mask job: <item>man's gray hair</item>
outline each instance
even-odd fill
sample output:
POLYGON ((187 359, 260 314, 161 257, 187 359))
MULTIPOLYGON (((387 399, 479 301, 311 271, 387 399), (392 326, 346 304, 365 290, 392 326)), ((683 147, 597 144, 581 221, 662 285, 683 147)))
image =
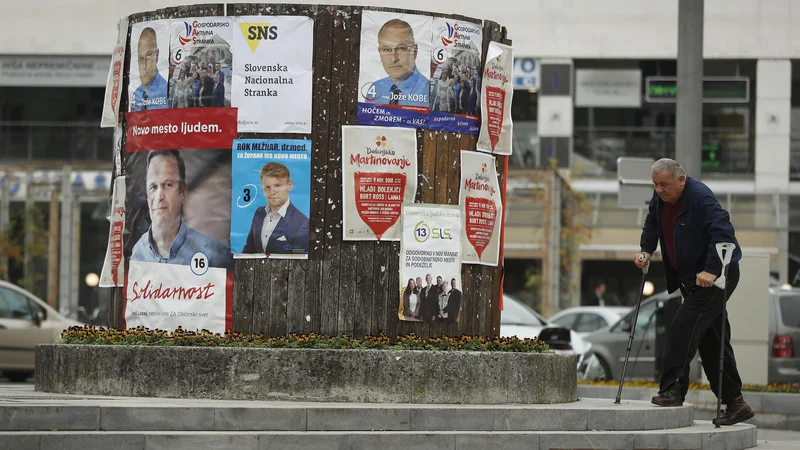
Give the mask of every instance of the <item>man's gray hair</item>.
POLYGON ((680 164, 676 161, 672 159, 666 158, 662 158, 655 162, 652 167, 652 174, 654 175, 659 173, 667 169, 670 175, 673 179, 678 179, 681 175, 685 176, 685 171, 680 164))

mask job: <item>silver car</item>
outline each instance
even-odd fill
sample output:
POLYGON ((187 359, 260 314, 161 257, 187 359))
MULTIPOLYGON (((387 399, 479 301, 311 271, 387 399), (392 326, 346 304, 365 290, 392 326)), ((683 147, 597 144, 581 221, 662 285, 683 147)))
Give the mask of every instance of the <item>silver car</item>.
POLYGON ((800 383, 800 358, 793 342, 800 342, 800 289, 779 289, 771 288, 770 293, 769 332, 769 342, 771 347, 769 351, 768 378, 769 383, 800 383))

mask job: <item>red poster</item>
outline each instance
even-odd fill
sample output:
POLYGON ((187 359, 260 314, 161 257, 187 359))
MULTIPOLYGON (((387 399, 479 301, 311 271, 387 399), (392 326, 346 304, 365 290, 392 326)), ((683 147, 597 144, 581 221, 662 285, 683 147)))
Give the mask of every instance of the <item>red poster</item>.
POLYGON ((385 232, 398 221, 401 211, 401 206, 403 202, 406 180, 406 173, 400 173, 354 172, 354 178, 356 197, 356 208, 361 219, 366 223, 376 236, 379 241, 385 232))
POLYGON ((503 115, 505 100, 505 90, 487 85, 486 90, 487 102, 488 130, 492 151, 494 151, 499 141, 503 123, 503 115))
POLYGON ((466 211, 466 227, 467 238, 474 248, 479 258, 482 257, 482 253, 489 243, 493 235, 497 212, 495 204, 493 200, 486 198, 468 197, 466 199, 465 209, 466 211))
POLYGON ((233 140, 237 138, 237 108, 200 108, 163 109, 126 113, 127 129, 126 152, 133 152, 142 150, 193 149, 231 149, 233 140))

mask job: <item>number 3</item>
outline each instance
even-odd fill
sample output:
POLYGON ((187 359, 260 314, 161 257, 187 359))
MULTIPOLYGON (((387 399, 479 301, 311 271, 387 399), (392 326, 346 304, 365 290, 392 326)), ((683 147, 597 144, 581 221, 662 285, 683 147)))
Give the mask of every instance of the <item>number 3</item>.
POLYGON ((249 188, 245 188, 243 191, 243 199, 245 202, 249 202, 251 199, 251 192, 249 188))

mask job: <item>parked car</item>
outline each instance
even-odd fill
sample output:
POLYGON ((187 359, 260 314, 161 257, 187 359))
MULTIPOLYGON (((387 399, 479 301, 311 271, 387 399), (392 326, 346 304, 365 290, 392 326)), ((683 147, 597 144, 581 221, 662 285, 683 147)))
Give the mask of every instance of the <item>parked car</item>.
MULTIPOLYGON (((584 337, 586 341, 592 344, 591 354, 586 356, 578 370, 578 378, 598 380, 618 380, 621 374, 630 334, 630 324, 634 313, 633 309, 613 325, 601 329, 584 337)), ((626 373, 626 379, 653 379, 655 375, 655 346, 656 312, 662 302, 680 298, 680 291, 675 291, 672 295, 664 291, 642 300, 635 327, 635 332, 626 373)), ((690 365, 690 378, 692 382, 700 381, 702 370, 697 354, 690 365)))
POLYGON ((591 306, 579 306, 563 310, 555 314, 549 318, 549 322, 555 325, 568 328, 576 332, 582 337, 606 327, 613 325, 634 308, 628 307, 621 307, 613 306, 609 307, 591 306))
POLYGON ((769 342, 771 346, 769 355, 768 372, 768 382, 773 383, 800 383, 800 357, 795 347, 795 342, 800 342, 800 289, 782 289, 770 288, 769 332, 769 342))
MULTIPOLYGON (((543 330, 547 328, 561 328, 549 322, 532 309, 517 299, 507 294, 503 294, 503 308, 501 314, 500 337, 510 337, 515 336, 521 339, 539 337, 543 330)), ((571 349, 563 349, 551 345, 551 349, 558 353, 577 353, 579 356, 578 363, 581 363, 585 354, 590 350, 591 345, 582 338, 575 331, 569 330, 570 343, 571 349)))
POLYGON ((11 381, 16 382, 24 381, 33 374, 35 365, 34 344, 54 343, 58 341, 63 330, 73 326, 83 326, 83 323, 64 317, 40 299, 29 292, 15 285, 4 281, 0 281, 0 372, 11 381))

